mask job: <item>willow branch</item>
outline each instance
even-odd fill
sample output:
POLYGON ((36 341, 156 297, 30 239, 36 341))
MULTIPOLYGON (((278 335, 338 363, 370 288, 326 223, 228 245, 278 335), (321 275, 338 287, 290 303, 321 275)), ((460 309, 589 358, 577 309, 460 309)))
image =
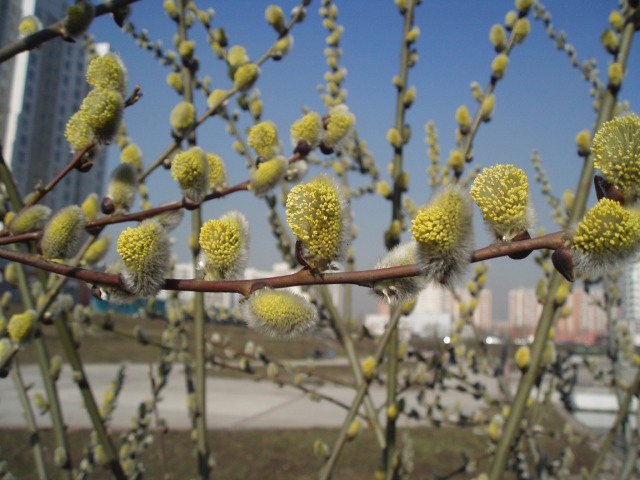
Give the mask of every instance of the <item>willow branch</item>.
MULTIPOLYGON (((65 19, 62 19, 51 24, 39 31, 31 35, 25 37, 0 49, 0 63, 7 61, 16 55, 25 51, 33 50, 46 42, 58 37, 61 37, 65 19)), ((140 0, 112 0, 99 5, 95 9, 95 17, 97 17, 117 11, 140 0)))
POLYGON ((618 430, 623 424, 627 417, 631 403, 631 401, 637 394, 640 389, 640 371, 638 369, 632 383, 627 390, 623 399, 619 406, 619 408, 614 421, 604 441, 598 450, 598 454, 589 475, 589 480, 593 480, 598 478, 599 472, 605 457, 607 453, 611 448, 613 441, 618 430))
MULTIPOLYGON (((482 103, 480 103, 476 111, 468 134, 464 136, 460 150, 464 159, 470 161, 472 154, 473 142, 482 122, 482 103)), ((505 47, 502 52, 504 55, 509 56, 515 44, 515 33, 512 31, 505 47)), ((485 98, 493 93, 499 80, 498 78, 492 75, 488 85, 484 93, 485 98)))
POLYGON ((40 480, 46 480, 48 477, 44 459, 44 454, 42 442, 30 400, 27 394, 27 386, 25 385, 21 374, 19 362, 16 360, 11 370, 12 379, 14 381, 19 400, 22 406, 24 417, 27 424, 27 429, 29 432, 30 442, 33 452, 35 465, 35 469, 40 480))
MULTIPOLYGON (((174 152, 179 149, 183 139, 188 137, 206 120, 210 117, 215 115, 217 110, 229 99, 239 91, 235 86, 227 90, 223 96, 214 104, 209 107, 194 123, 190 128, 186 129, 181 138, 174 140, 156 160, 142 173, 138 177, 139 182, 143 181, 169 157, 174 152)), ((302 14, 303 9, 299 8, 294 16, 290 21, 281 36, 287 36, 294 26, 299 20, 302 14)), ((271 56, 271 52, 276 43, 275 41, 269 48, 255 63, 260 66, 268 60, 271 56)))
MULTIPOLYGON (((340 432, 329 458, 320 473, 319 478, 322 480, 328 480, 331 476, 347 439, 348 430, 360 407, 365 397, 369 387, 369 382, 363 382, 359 387, 357 392, 352 402, 349 412, 345 418, 340 432)), ((379 343, 373 356, 375 362, 375 366, 378 367, 382 359, 384 353, 390 340, 392 332, 396 329, 401 316, 401 309, 394 309, 395 315, 392 315, 386 328, 384 334, 379 343)))
MULTIPOLYGON (((224 292, 237 293, 247 296, 253 291, 264 286, 275 288, 285 288, 293 286, 335 284, 349 284, 372 288, 378 281, 417 276, 422 273, 419 265, 412 264, 381 269, 348 272, 326 273, 315 275, 306 268, 289 275, 249 280, 208 281, 199 279, 166 279, 162 288, 166 290, 204 292, 224 292)), ((46 271, 94 284, 117 287, 126 291, 126 287, 118 275, 90 270, 70 265, 48 261, 39 255, 0 248, 0 258, 34 267, 46 271)), ((477 250, 471 256, 470 263, 506 256, 530 250, 547 249, 554 250, 564 245, 564 232, 557 232, 526 240, 508 243, 498 242, 477 250)))
MULTIPOLYGON (((558 272, 554 272, 549 282, 547 296, 536 330, 533 344, 531 345, 530 368, 521 378, 512 405, 511 412, 507 419, 503 429, 503 434, 496 448, 496 452, 490 470, 489 479, 496 480, 502 478, 513 443, 520 428, 520 424, 525 412, 527 400, 535 382, 536 374, 541 362, 549 332, 555 321, 558 311, 558 306, 555 301, 557 291, 562 281, 562 277, 558 272)), ((587 200, 590 192, 594 169, 593 152, 584 161, 574 200, 573 207, 570 214, 568 224, 576 224, 585 211, 587 200)), ((612 118, 616 102, 617 90, 608 89, 602 99, 601 105, 594 126, 594 131, 598 130, 604 122, 612 118)), ((635 27, 632 23, 628 23, 622 32, 618 60, 625 68, 635 31, 635 27)))

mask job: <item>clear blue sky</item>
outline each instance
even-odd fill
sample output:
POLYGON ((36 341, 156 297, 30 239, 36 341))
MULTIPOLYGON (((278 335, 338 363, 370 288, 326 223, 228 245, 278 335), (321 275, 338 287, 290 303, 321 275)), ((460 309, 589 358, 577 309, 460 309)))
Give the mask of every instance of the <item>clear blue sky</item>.
MULTIPOLYGON (((591 127, 595 117, 587 83, 545 34, 543 24, 531 17, 532 32, 523 44, 515 48, 504 80, 497 87, 496 111, 492 122, 483 124, 475 142, 475 165, 488 166, 497 163, 513 163, 528 172, 539 225, 550 231, 554 228, 533 176, 530 160, 532 150, 539 150, 556 194, 575 187, 582 160, 576 156, 574 136, 580 130, 591 127)), ((468 87, 473 80, 486 87, 495 53, 487 35, 493 23, 502 23, 514 1, 451 0, 447 1, 425 1, 417 8, 416 23, 422 31, 418 42, 419 62, 410 72, 410 84, 417 87, 417 99, 406 120, 412 125, 413 138, 405 150, 405 164, 411 179, 409 196, 418 204, 425 203, 430 194, 425 171, 428 165, 423 125, 433 119, 438 130, 443 161, 454 146, 455 109, 463 103, 476 108, 468 87)), ((392 151, 384 136, 394 120, 395 90, 390 80, 398 71, 402 21, 393 0, 338 0, 338 23, 344 25, 342 65, 347 68, 347 103, 356 115, 359 135, 367 141, 384 179, 392 151)), ((258 86, 264 102, 263 119, 276 121, 287 154, 289 150, 288 128, 300 116, 302 107, 325 111, 316 89, 327 69, 323 55, 326 34, 318 14, 320 2, 313 0, 306 21, 294 29, 294 49, 283 61, 265 63, 258 86)), ((180 99, 164 82, 168 70, 139 48, 105 16, 96 20, 91 30, 97 41, 106 41, 120 53, 129 71, 130 85, 140 84, 145 95, 139 103, 126 111, 125 119, 131 138, 142 148, 146 162, 151 162, 169 145, 169 112, 180 99)), ((610 59, 598 41, 617 0, 551 0, 545 2, 557 30, 564 30, 581 59, 596 58, 603 82, 610 59)), ((244 45, 253 60, 261 56, 276 36, 264 19, 264 10, 272 1, 240 0, 197 3, 204 8, 211 6, 217 11, 212 24, 225 27, 231 45, 244 45)), ((278 256, 271 243, 262 202, 243 192, 205 206, 205 218, 214 218, 231 209, 241 209, 250 219, 253 240, 249 265, 267 269, 278 256)), ((382 236, 390 217, 390 203, 372 195, 355 203, 355 221, 360 233, 356 243, 358 268, 369 268, 384 251, 382 236)), ((539 274, 531 258, 514 265, 512 260, 490 261, 489 287, 494 291, 494 311, 497 318, 506 318, 506 288, 533 285, 539 274)), ((244 160, 230 150, 231 139, 220 120, 212 118, 198 132, 198 140, 204 149, 221 154, 226 161, 231 184, 245 180, 244 160)), ((147 28, 151 40, 162 39, 165 48, 171 48, 176 26, 166 17, 159 1, 144 0, 133 5, 132 19, 138 28, 147 28)), ((199 24, 190 31, 190 37, 198 41, 197 54, 201 62, 201 74, 211 75, 214 88, 230 88, 225 65, 212 55, 199 24)), ((150 177, 148 184, 154 205, 179 198, 179 192, 167 171, 159 170, 150 177)), ((626 81, 619 98, 629 100, 632 110, 640 104, 640 63, 637 48, 632 49, 626 81)), ((188 226, 186 221, 176 235, 176 252, 183 261, 189 258, 186 242, 188 226)), ((477 247, 484 246, 489 241, 478 214, 475 226, 477 247)), ((297 2, 286 0, 280 3, 287 14, 297 2)), ((109 161, 114 167, 118 159, 117 148, 113 147, 109 161)), ((197 98, 198 112, 205 111, 204 98, 197 98)), ((363 300, 361 311, 374 303, 363 300)), ((354 176, 353 185, 361 181, 354 176)))

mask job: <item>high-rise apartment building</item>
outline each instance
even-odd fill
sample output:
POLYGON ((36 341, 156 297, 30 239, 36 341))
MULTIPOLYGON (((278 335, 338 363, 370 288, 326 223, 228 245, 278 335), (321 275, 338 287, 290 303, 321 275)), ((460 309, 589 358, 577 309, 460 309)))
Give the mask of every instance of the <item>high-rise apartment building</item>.
MULTIPOLYGON (((84 75, 88 59, 87 52, 80 39, 77 43, 69 43, 59 39, 54 39, 31 51, 21 53, 8 62, 0 64, 0 137, 4 158, 11 168, 21 195, 27 195, 40 182, 46 183, 69 162, 72 157, 64 132, 67 121, 79 107, 88 89, 84 75)), ((36 15, 45 26, 66 16, 67 0, 1 0, 0 5, 0 41, 4 45, 18 38, 17 28, 21 18, 28 15, 36 15)), ((72 172, 43 199, 42 203, 49 205, 54 211, 66 205, 82 202, 91 191, 101 195, 107 160, 103 158, 87 173, 72 172)))
POLYGON ((508 298, 508 321, 514 335, 518 336, 523 335, 527 335, 535 331, 535 327, 542 311, 542 305, 538 302, 535 290, 531 288, 517 288, 509 291, 508 298))
MULTIPOLYGON (((589 294, 579 285, 575 285, 570 294, 563 309, 564 314, 558 319, 555 325, 555 339, 559 342, 580 343, 593 344, 606 334, 606 315, 601 306, 603 299, 603 288, 591 288, 589 294)), ((517 288, 509 291, 509 324, 511 336, 522 337, 535 334, 536 329, 543 306, 538 302, 535 290, 531 288, 517 288)), ((613 315, 618 315, 617 309, 613 309, 613 315)))
MULTIPOLYGON (((438 283, 431 283, 419 293, 416 299, 416 304, 411 314, 403 318, 406 326, 401 325, 401 330, 424 337, 442 337, 451 334, 454 328, 454 324, 460 317, 460 300, 468 306, 471 299, 469 292, 466 288, 455 289, 455 295, 448 289, 438 283)), ((491 290, 485 288, 479 294, 472 319, 474 325, 481 334, 491 333, 494 325, 492 318, 493 314, 493 296, 491 290)), ((365 316, 365 325, 375 334, 383 331, 389 316, 389 307, 382 299, 378 305, 378 313, 365 316)), ((463 336, 472 335, 472 330, 465 327, 462 332, 463 336)))
POLYGON ((640 259, 635 262, 628 264, 625 269, 623 278, 624 292, 623 305, 624 317, 628 322, 631 333, 636 338, 640 333, 640 329, 638 325, 640 325, 640 259))

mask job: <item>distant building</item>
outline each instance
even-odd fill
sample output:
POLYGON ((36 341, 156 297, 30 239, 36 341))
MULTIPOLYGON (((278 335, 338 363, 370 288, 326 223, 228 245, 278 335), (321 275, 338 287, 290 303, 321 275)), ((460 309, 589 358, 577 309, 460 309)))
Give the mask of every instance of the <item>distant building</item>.
MULTIPOLYGON (((601 288, 591 288, 588 294, 577 285, 572 291, 563 309, 567 315, 558 319, 555 325, 555 341, 560 342, 593 344, 601 337, 606 335, 606 316, 604 310, 597 304, 603 301, 603 292, 601 288)), ((510 334, 516 337, 525 337, 534 334, 541 314, 543 306, 539 303, 534 289, 526 288, 517 288, 509 291, 509 320, 510 334)))
MULTIPOLYGON (((85 72, 88 61, 88 54, 81 40, 76 43, 65 42, 60 39, 54 39, 31 51, 20 53, 10 61, 0 64, 0 141, 5 159, 12 171, 20 192, 23 196, 32 191, 39 182, 46 182, 53 178, 72 158, 69 145, 64 136, 67 121, 78 108, 89 88, 85 80, 85 72)), ((67 0, 1 0, 0 5, 0 41, 3 46, 19 38, 17 28, 22 17, 35 14, 45 26, 66 16, 67 0)), ((106 155, 102 152, 102 160, 97 160, 90 172, 82 173, 74 171, 44 197, 42 203, 51 207, 55 211, 66 205, 81 203, 90 192, 102 194, 106 165, 106 155)))
POLYGON ((623 314, 625 319, 629 322, 629 326, 631 333, 636 345, 640 345, 640 260, 628 265, 625 269, 623 279, 623 289, 624 293, 623 302, 623 314))
MULTIPOLYGON (((436 283, 431 283, 418 295, 415 307, 411 314, 401 320, 400 328, 410 332, 414 335, 426 338, 432 337, 441 338, 451 335, 454 323, 460 318, 460 303, 456 297, 467 304, 471 298, 467 289, 457 289, 455 296, 450 290, 436 283), (402 322, 406 322, 409 326, 404 326, 402 322)), ((474 311, 473 320, 474 325, 484 333, 490 332, 492 325, 492 292, 488 289, 483 289, 478 297, 478 302, 474 311)), ((365 316, 365 325, 372 334, 378 331, 382 334, 389 317, 389 309, 386 303, 380 302, 377 314, 372 314, 365 316)), ((464 329, 462 335, 470 335, 473 333, 464 329)))
MULTIPOLYGON (((285 262, 273 263, 271 270, 262 270, 251 267, 248 267, 245 271, 243 278, 249 280, 253 280, 257 279, 283 276, 292 274, 299 269, 293 269, 285 262)), ((329 292, 338 311, 341 311, 342 305, 342 298, 341 294, 342 290, 342 285, 327 285, 329 292)), ((298 286, 288 287, 287 290, 306 296, 307 296, 302 287, 298 286)))
MULTIPOLYGON (((555 331, 555 338, 557 342, 565 342, 591 344, 596 343, 599 337, 604 337, 607 333, 607 325, 606 312, 602 307, 604 300, 604 293, 602 288, 591 288, 588 294, 581 286, 575 286, 564 308, 568 308, 569 315, 565 318, 561 318, 557 321, 555 331)), ((619 316, 618 308, 613 307, 612 311, 614 315, 619 316)))
MULTIPOLYGON (((376 337, 380 337, 384 334, 385 328, 389 320, 389 315, 384 313, 375 313, 365 315, 364 325, 370 334, 376 337)), ((414 326, 412 321, 407 317, 401 317, 398 324, 399 336, 402 341, 408 341, 414 332, 413 328, 414 326)))
POLYGON ((508 298, 508 320, 512 335, 517 336, 526 336, 534 332, 536 326, 542 310, 542 305, 538 302, 535 290, 532 288, 517 288, 509 291, 508 298))
MULTIPOLYGON (((232 299, 234 294, 227 292, 205 292, 204 297, 205 309, 224 308, 229 309, 233 307, 232 299)), ((173 273, 173 277, 179 279, 192 279, 196 277, 193 264, 192 262, 180 262, 175 264, 173 273)), ((182 301, 187 302, 191 300, 194 297, 195 293, 191 291, 181 291, 178 296, 182 301)), ((158 296, 160 298, 166 298, 167 292, 162 290, 158 296)))

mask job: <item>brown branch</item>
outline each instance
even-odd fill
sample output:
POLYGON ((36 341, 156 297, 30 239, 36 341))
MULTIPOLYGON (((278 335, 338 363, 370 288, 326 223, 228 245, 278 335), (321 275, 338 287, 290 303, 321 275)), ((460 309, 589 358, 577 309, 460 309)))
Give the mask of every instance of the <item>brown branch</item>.
MULTIPOLYGON (((33 50, 46 42, 58 37, 62 37, 62 30, 65 19, 62 19, 51 24, 39 31, 31 35, 25 37, 0 49, 0 63, 7 61, 16 55, 25 51, 33 50)), ((140 0, 111 0, 95 7, 95 17, 97 17, 114 12, 140 0)))
MULTIPOLYGON (((258 287, 285 288, 293 286, 331 284, 351 284, 371 288, 379 281, 421 275, 420 265, 414 264, 401 266, 371 270, 330 273, 315 275, 308 269, 302 269, 292 274, 276 277, 248 280, 207 281, 199 279, 166 279, 162 289, 167 290, 203 292, 222 292, 237 293, 247 296, 258 287)), ((39 255, 0 248, 0 258, 32 266, 39 269, 84 281, 91 284, 111 286, 127 290, 119 275, 94 271, 45 260, 39 255)), ((506 256, 529 250, 548 249, 554 250, 563 246, 565 239, 563 231, 526 240, 508 243, 498 242, 477 250, 471 255, 470 263, 506 256)))
POLYGON ((34 240, 38 240, 42 237, 43 233, 42 231, 37 231, 35 232, 31 232, 19 234, 3 236, 0 236, 0 245, 6 245, 21 242, 25 242, 34 240))
MULTIPOLYGON (((60 171, 56 175, 48 184, 44 186, 38 185, 31 196, 29 197, 29 201, 24 204, 20 210, 20 212, 36 204, 72 171, 82 165, 84 155, 96 147, 97 143, 95 140, 92 140, 76 153, 66 166, 60 171)), ((131 94, 125 101, 125 108, 134 105, 142 96, 140 85, 135 85, 131 94)), ((12 240, 8 241, 5 239, 0 245, 10 243, 17 241, 23 241, 31 238, 21 239, 16 239, 14 235, 12 240)), ((0 237, 9 235, 9 223, 0 233, 0 237)))
MULTIPOLYGON (((188 202, 190 207, 193 205, 183 198, 182 200, 169 203, 153 208, 129 214, 112 217, 113 216, 107 216, 87 223, 85 227, 89 232, 105 226, 120 223, 132 221, 141 221, 158 215, 164 213, 181 209, 187 207, 188 202)), ((223 190, 211 193, 205 196, 202 202, 214 199, 218 199, 239 191, 246 191, 250 182, 246 181, 223 190)))
MULTIPOLYGON (((96 233, 102 230, 105 226, 133 221, 141 221, 158 215, 164 213, 177 210, 186 207, 188 202, 183 198, 182 200, 173 202, 153 208, 125 215, 115 216, 107 216, 86 223, 85 230, 91 233, 96 233)), ((38 231, 12 235, 6 227, 0 234, 0 246, 10 244, 35 240, 39 240, 43 235, 43 231, 38 231)), ((246 181, 218 192, 214 192, 204 197, 203 202, 205 201, 224 197, 232 193, 240 191, 246 191, 250 182, 246 181)))
POLYGON ((33 193, 34 193, 24 205, 23 210, 32 206, 38 202, 58 184, 64 177, 78 166, 86 153, 93 149, 98 144, 94 141, 90 141, 87 145, 77 152, 71 160, 47 185, 43 186, 38 185, 33 193))

